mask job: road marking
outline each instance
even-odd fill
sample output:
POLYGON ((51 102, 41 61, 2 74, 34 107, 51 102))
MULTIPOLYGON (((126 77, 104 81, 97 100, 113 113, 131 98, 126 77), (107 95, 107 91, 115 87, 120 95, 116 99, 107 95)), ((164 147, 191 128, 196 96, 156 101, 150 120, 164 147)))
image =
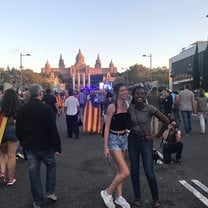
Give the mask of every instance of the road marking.
POLYGON ((180 183, 187 189, 196 197, 204 204, 208 207, 208 199, 198 191, 192 186, 187 182, 184 180, 179 180, 179 184, 180 183))
POLYGON ((190 180, 194 183, 204 191, 207 193, 208 193, 208 187, 201 183, 200 181, 196 180, 190 180))

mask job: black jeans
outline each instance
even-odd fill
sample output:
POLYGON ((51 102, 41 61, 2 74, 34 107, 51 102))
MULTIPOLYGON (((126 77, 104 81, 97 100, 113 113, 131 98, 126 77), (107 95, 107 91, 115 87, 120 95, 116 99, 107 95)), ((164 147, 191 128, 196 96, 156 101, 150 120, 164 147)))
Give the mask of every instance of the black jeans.
POLYGON ((154 202, 155 201, 159 199, 158 194, 158 188, 153 166, 153 142, 142 138, 141 136, 131 133, 130 134, 128 138, 128 148, 130 161, 131 177, 133 188, 134 194, 136 199, 141 199, 140 182, 139 170, 140 162, 140 154, 142 159, 145 175, 148 181, 152 196, 154 202))
POLYGON ((69 137, 72 137, 74 131, 74 133, 76 138, 79 138, 79 134, 78 121, 78 115, 66 115, 67 131, 69 137))
POLYGON ((162 148, 164 160, 165 163, 168 164, 171 162, 171 155, 172 153, 176 153, 176 160, 182 159, 181 158, 181 156, 183 148, 183 144, 182 142, 178 142, 174 144, 163 144, 163 148, 162 148))

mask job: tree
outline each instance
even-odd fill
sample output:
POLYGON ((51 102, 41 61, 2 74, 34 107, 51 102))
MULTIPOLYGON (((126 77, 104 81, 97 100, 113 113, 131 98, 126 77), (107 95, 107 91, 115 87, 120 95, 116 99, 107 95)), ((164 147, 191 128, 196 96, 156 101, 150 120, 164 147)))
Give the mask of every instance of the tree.
POLYGON ((199 68, 198 52, 198 42, 196 42, 196 47, 193 63, 193 89, 199 89, 200 87, 200 78, 201 76, 199 68))
POLYGON ((208 43, 207 41, 207 46, 205 51, 204 52, 203 63, 202 78, 202 88, 207 91, 208 89, 208 43))

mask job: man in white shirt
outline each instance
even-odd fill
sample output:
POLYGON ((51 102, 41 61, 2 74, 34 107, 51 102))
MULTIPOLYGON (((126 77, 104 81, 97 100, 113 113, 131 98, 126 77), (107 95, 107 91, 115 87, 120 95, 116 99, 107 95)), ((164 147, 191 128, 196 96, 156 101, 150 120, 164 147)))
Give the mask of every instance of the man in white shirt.
POLYGON ((68 93, 69 97, 65 100, 65 109, 66 117, 67 129, 68 137, 71 138, 74 132, 76 139, 80 138, 79 137, 78 119, 79 111, 79 103, 78 99, 73 96, 73 89, 69 89, 68 93))

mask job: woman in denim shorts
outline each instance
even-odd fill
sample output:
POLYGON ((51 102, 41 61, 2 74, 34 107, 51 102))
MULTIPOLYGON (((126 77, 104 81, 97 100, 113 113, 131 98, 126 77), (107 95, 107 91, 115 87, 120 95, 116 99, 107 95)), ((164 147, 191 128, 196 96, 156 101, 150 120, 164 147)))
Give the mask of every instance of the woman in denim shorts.
POLYGON ((127 103, 126 103, 128 92, 127 88, 123 83, 119 83, 114 87, 115 99, 114 103, 110 104, 107 109, 106 115, 106 119, 104 135, 104 155, 106 159, 110 160, 110 154, 115 161, 116 167, 116 175, 111 183, 106 189, 101 191, 101 196, 105 204, 109 208, 115 208, 115 204, 116 204, 123 208, 130 208, 129 204, 122 195, 122 191, 123 183, 129 175, 129 170, 128 166, 126 162, 127 144, 128 131, 126 130, 130 128, 130 115, 127 110, 127 103), (116 197, 114 202, 112 195, 115 190, 116 192, 116 197))
POLYGON ((16 93, 13 89, 10 89, 6 90, 2 101, 1 112, 2 113, 8 118, 3 137, 2 142, 0 146, 1 154, 0 163, 1 167, 0 180, 6 181, 6 183, 9 187, 9 185, 13 185, 16 181, 14 173, 15 172, 16 162, 16 151, 19 143, 15 133, 15 124, 16 114, 19 108, 19 102, 18 97, 16 93), (8 180, 6 180, 6 170, 8 170, 7 177, 8 175, 8 180))

